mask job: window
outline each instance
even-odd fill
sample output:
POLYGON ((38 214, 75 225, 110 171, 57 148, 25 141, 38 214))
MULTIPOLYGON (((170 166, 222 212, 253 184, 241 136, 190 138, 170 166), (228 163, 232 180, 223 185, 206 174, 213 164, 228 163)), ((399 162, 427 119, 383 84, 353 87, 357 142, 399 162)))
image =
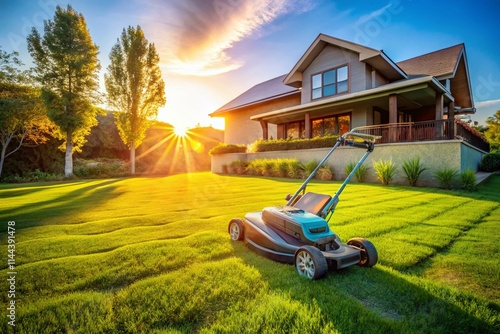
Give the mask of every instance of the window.
POLYGON ((317 119, 312 120, 312 137, 316 137, 331 134, 335 134, 342 135, 350 130, 350 121, 351 117, 350 114, 341 114, 343 115, 338 115, 317 119))
POLYGON ((293 122, 285 124, 284 130, 285 136, 284 138, 304 138, 305 136, 305 123, 304 121, 301 121, 297 122, 293 122))
POLYGON ((316 74, 312 76, 312 99, 317 99, 323 97, 344 93, 348 91, 348 65, 333 69, 320 73, 316 74))

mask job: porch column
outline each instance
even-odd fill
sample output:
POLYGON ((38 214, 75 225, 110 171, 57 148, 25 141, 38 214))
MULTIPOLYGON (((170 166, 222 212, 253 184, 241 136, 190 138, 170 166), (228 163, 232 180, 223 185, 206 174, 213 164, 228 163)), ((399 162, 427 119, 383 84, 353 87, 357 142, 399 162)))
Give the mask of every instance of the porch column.
POLYGON ((448 119, 454 119, 455 115, 454 106, 454 102, 450 102, 448 105, 448 119))
POLYGON ((443 135, 443 123, 439 121, 443 120, 444 99, 444 95, 442 93, 436 92, 435 105, 435 121, 436 119, 435 135, 437 139, 442 137, 443 135))
POLYGON ((268 140, 268 122, 263 120, 259 120, 261 126, 263 131, 263 138, 264 140, 268 140))
POLYGON ((438 120, 442 120, 443 118, 444 101, 444 97, 442 93, 436 93, 435 106, 435 119, 438 120))
POLYGON ((454 121, 455 115, 454 106, 454 102, 450 102, 448 105, 448 119, 450 120, 448 124, 448 125, 452 128, 447 131, 449 135, 451 138, 449 139, 455 138, 456 134, 456 127, 454 121))
POLYGON ((305 138, 311 138, 311 124, 310 115, 311 114, 307 113, 305 115, 305 138))
MULTIPOLYGON (((397 99, 397 94, 393 94, 389 95, 389 122, 390 124, 394 124, 398 122, 397 99)), ((390 126, 388 136, 389 134, 388 142, 391 143, 397 142, 397 125, 392 125, 394 126, 390 126)))

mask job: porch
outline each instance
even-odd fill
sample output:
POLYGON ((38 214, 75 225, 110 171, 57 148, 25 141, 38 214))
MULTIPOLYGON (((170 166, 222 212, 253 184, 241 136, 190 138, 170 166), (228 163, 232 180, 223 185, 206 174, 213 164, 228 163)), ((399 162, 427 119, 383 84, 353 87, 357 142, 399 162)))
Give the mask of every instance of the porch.
POLYGON ((418 122, 396 123, 371 126, 366 126, 359 128, 359 132, 382 137, 378 142, 379 144, 394 143, 403 143, 428 141, 451 140, 456 139, 461 140, 481 151, 488 153, 490 149, 489 142, 466 123, 457 119, 446 119, 442 120, 437 120, 418 122))

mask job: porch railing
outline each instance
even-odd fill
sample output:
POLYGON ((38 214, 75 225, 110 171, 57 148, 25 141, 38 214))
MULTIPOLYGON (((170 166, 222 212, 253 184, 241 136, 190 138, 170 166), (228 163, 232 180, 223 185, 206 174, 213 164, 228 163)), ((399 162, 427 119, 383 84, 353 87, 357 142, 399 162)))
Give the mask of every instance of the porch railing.
POLYGON ((451 120, 439 120, 419 122, 397 123, 368 126, 358 128, 358 132, 364 133, 372 135, 381 136, 379 143, 390 143, 411 142, 428 141, 443 140, 460 139, 485 152, 489 152, 489 143, 477 132, 462 121, 450 119, 451 120))

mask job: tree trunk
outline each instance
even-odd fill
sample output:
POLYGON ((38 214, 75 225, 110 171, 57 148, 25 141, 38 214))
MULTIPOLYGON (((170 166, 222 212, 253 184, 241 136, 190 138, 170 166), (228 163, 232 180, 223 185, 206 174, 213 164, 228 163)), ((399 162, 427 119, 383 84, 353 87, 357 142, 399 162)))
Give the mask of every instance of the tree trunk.
POLYGON ((69 177, 73 175, 73 165, 72 154, 73 146, 72 139, 72 135, 68 130, 66 143, 65 160, 65 177, 69 177))
POLYGON ((7 146, 4 142, 4 146, 3 144, 0 156, 0 178, 2 173, 3 167, 3 166, 5 158, 6 148, 7 146))
POLYGON ((130 171, 131 175, 134 175, 135 173, 135 147, 136 146, 132 145, 130 147, 130 171))

